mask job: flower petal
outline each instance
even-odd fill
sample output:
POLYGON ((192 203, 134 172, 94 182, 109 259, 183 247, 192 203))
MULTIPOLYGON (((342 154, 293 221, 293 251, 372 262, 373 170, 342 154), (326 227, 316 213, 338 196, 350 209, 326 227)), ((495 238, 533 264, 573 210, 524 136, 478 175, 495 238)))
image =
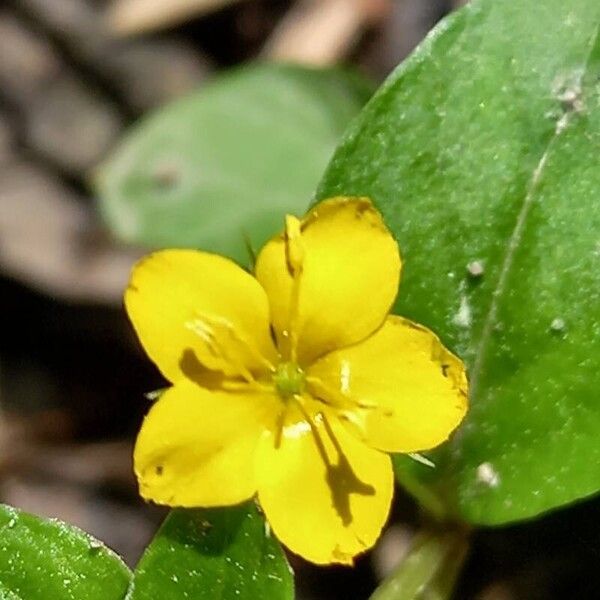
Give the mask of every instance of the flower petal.
POLYGON ((320 203, 303 219, 299 228, 288 225, 286 234, 274 238, 263 248, 257 260, 256 276, 267 292, 271 308, 271 317, 280 343, 291 335, 298 340, 297 355, 304 366, 325 353, 357 342, 369 335, 384 321, 397 293, 401 266, 398 246, 369 198, 334 198, 320 203), (294 294, 294 274, 299 278, 299 289, 294 294), (298 295, 296 308, 293 300, 298 295))
POLYGON ((152 254, 138 262, 133 270, 129 286, 125 294, 125 304, 130 318, 146 352, 170 381, 175 382, 183 377, 193 378, 202 366, 220 371, 228 375, 241 375, 265 369, 265 358, 270 361, 274 360, 275 350, 270 336, 268 300, 263 290, 254 278, 230 260, 216 255, 190 250, 164 250, 152 254))
POLYGON ((232 505, 252 497, 256 490, 254 463, 255 452, 260 438, 273 424, 278 406, 277 398, 266 394, 246 393, 231 393, 204 389, 187 380, 183 380, 163 393, 146 417, 136 442, 134 454, 134 465, 142 496, 159 504, 188 507, 232 505))
POLYGON ((389 452, 413 452, 434 447, 443 442, 460 423, 467 409, 467 381, 463 363, 446 349, 431 331, 400 317, 390 316, 378 331, 362 343, 327 355, 310 367, 308 371, 310 389, 313 394, 339 407, 340 416, 351 430, 372 447, 389 452))
POLYGON ((320 413, 315 418, 315 429, 322 443, 321 451, 315 437, 315 432, 295 407, 290 406, 281 436, 274 434, 261 439, 257 456, 258 497, 268 520, 277 537, 293 552, 315 563, 321 564, 334 563, 351 564, 354 556, 367 550, 374 545, 387 518, 393 493, 393 476, 391 462, 387 455, 371 449, 346 432, 335 417, 326 422, 320 413), (323 455, 324 450, 330 465, 326 465, 323 455))

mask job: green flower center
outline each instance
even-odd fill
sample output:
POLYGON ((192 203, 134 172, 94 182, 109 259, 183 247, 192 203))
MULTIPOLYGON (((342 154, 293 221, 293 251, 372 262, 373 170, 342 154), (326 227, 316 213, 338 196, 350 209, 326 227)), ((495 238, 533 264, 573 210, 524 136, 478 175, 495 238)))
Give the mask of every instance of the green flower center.
POLYGON ((276 371, 273 375, 273 380, 276 389, 281 398, 286 400, 296 395, 302 394, 305 388, 306 381, 304 372, 295 362, 283 362, 278 365, 276 371))

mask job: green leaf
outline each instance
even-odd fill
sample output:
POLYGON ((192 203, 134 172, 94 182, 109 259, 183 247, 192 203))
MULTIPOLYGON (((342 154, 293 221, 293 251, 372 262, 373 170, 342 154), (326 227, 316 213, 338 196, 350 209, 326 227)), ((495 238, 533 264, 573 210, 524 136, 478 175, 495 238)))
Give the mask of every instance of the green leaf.
POLYGON ((597 492, 600 487, 600 368, 600 160, 600 3, 596 0, 526 0, 479 0, 443 22, 381 88, 356 121, 335 154, 318 191, 318 199, 336 195, 367 195, 374 199, 400 243, 405 266, 395 311, 431 327, 469 365, 471 408, 463 427, 442 449, 428 456, 438 465, 434 470, 398 457, 398 471, 429 486, 460 518, 489 525, 526 518, 597 492))
POLYGON ((250 502, 240 506, 216 509, 173 510, 144 554, 134 574, 134 580, 128 600, 179 600, 184 597, 199 600, 289 600, 293 598, 293 577, 284 555, 277 541, 271 536, 263 518, 259 513, 254 503, 250 502))
POLYGON ((339 70, 321 70, 287 66, 263 65, 241 69, 220 78, 201 90, 156 112, 134 127, 99 171, 96 182, 100 196, 100 209, 113 232, 124 241, 159 247, 195 247, 227 255, 244 264, 249 262, 248 242, 255 251, 281 228, 284 213, 304 213, 317 182, 346 126, 368 99, 373 91, 370 85, 355 75, 339 70))
POLYGON ((5 505, 0 505, 0 599, 8 600, 122 600, 129 586, 131 574, 120 558, 101 543, 79 529, 55 520, 46 520, 17 510, 5 505))

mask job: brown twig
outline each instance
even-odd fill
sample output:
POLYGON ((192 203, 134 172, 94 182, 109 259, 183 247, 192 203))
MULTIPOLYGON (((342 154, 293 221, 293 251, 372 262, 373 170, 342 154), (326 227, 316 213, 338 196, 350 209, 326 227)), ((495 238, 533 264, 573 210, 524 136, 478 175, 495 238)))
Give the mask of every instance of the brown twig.
POLYGON ((322 66, 336 63, 345 56, 354 45, 367 27, 383 18, 390 8, 391 4, 388 0, 301 0, 283 19, 267 42, 263 50, 263 56, 272 60, 303 63, 322 66))
POLYGON ((141 254, 141 250, 121 248, 99 234, 94 214, 76 195, 56 178, 40 167, 29 163, 16 162, 0 169, 0 271, 46 293, 72 301, 119 304, 132 265, 141 254))
POLYGON ((161 29, 181 23, 193 17, 198 17, 242 0, 115 0, 107 12, 106 19, 111 30, 118 35, 125 36, 135 35, 161 29))

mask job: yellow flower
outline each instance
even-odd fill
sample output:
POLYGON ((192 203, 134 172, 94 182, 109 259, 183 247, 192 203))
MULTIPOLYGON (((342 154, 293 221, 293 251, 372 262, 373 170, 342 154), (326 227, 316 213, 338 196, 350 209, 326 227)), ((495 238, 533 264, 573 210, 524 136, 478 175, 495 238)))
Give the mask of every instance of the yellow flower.
POLYGON ((393 474, 389 452, 414 452, 434 447, 444 441, 466 413, 466 375, 461 361, 444 348, 432 331, 389 313, 398 289, 401 264, 398 247, 373 205, 367 198, 334 198, 317 205, 303 220, 287 216, 285 232, 268 242, 258 257, 254 277, 226 258, 192 250, 163 250, 150 255, 135 266, 125 297, 127 311, 146 351, 172 385, 160 396, 143 423, 133 457, 142 497, 160 504, 187 507, 231 506, 256 496, 274 533, 292 551, 315 563, 347 563, 374 544, 387 518, 393 493, 393 474))

